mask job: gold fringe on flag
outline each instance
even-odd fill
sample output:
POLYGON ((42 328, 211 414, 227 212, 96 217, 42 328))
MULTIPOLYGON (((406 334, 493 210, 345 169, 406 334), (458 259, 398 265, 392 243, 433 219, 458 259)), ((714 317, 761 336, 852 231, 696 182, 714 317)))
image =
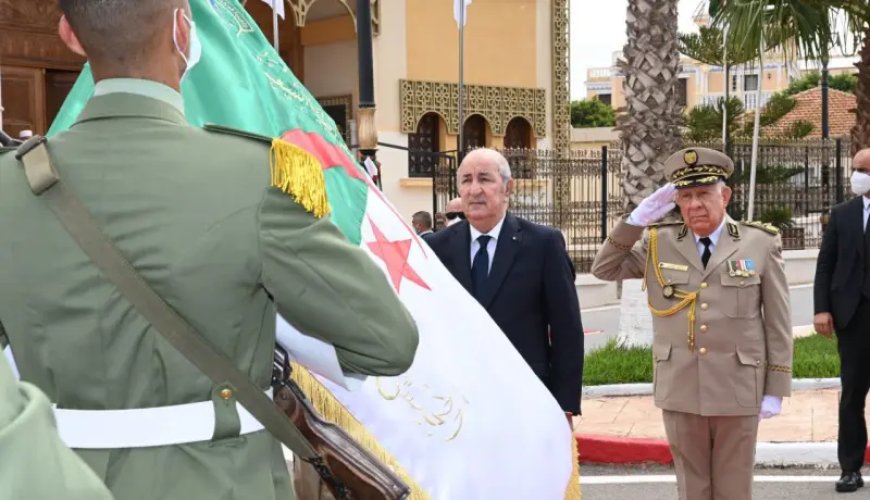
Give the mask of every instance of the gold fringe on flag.
POLYGON ((306 210, 319 219, 330 212, 326 191, 326 185, 321 164, 314 156, 302 148, 279 138, 275 138, 272 143, 270 155, 271 185, 291 195, 306 210))
POLYGON ((580 482, 580 470, 577 437, 572 431, 571 435, 572 443, 572 462, 573 464, 571 476, 565 492, 565 500, 580 500, 582 496, 580 482))
POLYGON ((346 432, 356 441, 383 463, 392 469, 412 490, 408 500, 430 500, 429 496, 423 489, 403 468, 399 462, 386 450, 379 444, 375 438, 308 370, 293 362, 292 378, 306 395, 314 407, 323 418, 336 424, 346 432))

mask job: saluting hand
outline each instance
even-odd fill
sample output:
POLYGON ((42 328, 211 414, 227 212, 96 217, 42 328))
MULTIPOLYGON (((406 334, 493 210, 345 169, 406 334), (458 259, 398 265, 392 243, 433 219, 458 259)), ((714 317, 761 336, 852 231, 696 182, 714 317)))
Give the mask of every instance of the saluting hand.
POLYGON ((628 219, 629 223, 636 226, 647 226, 659 220, 675 208, 674 195, 676 192, 676 188, 672 183, 667 183, 641 202, 639 206, 633 210, 628 219))
POLYGON ((834 327, 833 324, 833 319, 831 314, 827 312, 823 312, 815 315, 814 318, 814 328, 816 333, 829 338, 832 336, 834 327))

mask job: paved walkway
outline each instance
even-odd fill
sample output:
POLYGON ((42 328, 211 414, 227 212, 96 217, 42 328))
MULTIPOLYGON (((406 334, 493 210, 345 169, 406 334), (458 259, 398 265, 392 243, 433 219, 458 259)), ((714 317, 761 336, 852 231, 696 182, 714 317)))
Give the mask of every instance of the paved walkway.
MULTIPOLYGON (((762 421, 759 428, 758 442, 836 442, 839 389, 793 391, 793 396, 784 399, 782 413, 777 417, 762 421)), ((654 406, 653 396, 632 396, 628 397, 604 397, 583 400, 583 415, 574 419, 574 429, 576 434, 607 436, 621 438, 665 439, 665 434, 660 410, 654 406)))

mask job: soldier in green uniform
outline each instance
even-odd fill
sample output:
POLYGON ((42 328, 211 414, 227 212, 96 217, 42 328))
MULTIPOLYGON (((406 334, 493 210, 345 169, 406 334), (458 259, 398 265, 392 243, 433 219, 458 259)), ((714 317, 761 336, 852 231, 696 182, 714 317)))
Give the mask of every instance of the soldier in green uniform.
POLYGON ((111 498, 110 493, 90 469, 60 441, 54 423, 49 401, 41 391, 30 383, 15 381, 4 356, 0 355, 0 446, 4 459, 0 461, 0 498, 13 499, 61 498, 75 500, 102 500, 111 498))
POLYGON ((782 255, 781 240, 775 228, 751 222, 735 222, 725 212, 732 190, 723 183, 733 172, 733 161, 720 152, 700 147, 676 152, 667 159, 663 168, 670 182, 642 202, 609 236, 593 262, 592 273, 601 280, 644 279, 653 320, 654 393, 656 406, 662 409, 665 428, 673 456, 681 500, 751 499, 755 447, 759 420, 780 414, 782 398, 791 394, 792 338, 788 287, 782 255), (677 205, 684 219, 679 223, 656 223, 677 205))
MULTIPOLYGON (((183 74, 198 60, 200 51, 187 0, 61 0, 60 36, 72 50, 88 56, 96 83, 95 94, 72 127, 48 142, 48 151, 66 186, 85 204, 101 228, 157 293, 266 391, 270 383, 277 311, 299 330, 333 345, 345 372, 387 376, 403 373, 412 364, 418 341, 417 327, 380 270, 363 250, 349 243, 328 217, 321 168, 302 161, 277 162, 300 152, 271 140, 227 130, 193 128, 186 123, 179 86, 183 74)), ((42 198, 33 194, 15 153, 0 154, 0 345, 10 344, 22 378, 42 389, 55 404, 60 437, 81 456, 118 499, 286 499, 294 496, 280 444, 240 407, 231 388, 213 383, 165 341, 102 275, 65 230, 42 198)))

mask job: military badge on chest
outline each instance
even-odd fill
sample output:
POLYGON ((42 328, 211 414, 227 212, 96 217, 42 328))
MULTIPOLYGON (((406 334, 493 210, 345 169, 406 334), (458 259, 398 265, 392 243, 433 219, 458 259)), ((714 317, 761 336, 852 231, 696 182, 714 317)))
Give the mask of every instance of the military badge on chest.
POLYGON ((747 277, 754 276, 756 272, 754 263, 752 259, 740 259, 736 260, 729 260, 727 263, 728 272, 730 277, 747 277))

